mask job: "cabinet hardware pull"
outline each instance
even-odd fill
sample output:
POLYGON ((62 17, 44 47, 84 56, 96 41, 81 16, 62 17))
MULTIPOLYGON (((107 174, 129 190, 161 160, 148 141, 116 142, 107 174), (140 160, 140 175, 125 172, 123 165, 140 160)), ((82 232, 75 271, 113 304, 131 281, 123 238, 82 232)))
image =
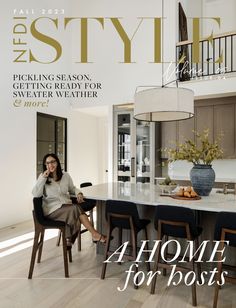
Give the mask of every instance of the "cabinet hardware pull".
POLYGON ((135 177, 135 157, 132 157, 131 160, 131 177, 135 177))

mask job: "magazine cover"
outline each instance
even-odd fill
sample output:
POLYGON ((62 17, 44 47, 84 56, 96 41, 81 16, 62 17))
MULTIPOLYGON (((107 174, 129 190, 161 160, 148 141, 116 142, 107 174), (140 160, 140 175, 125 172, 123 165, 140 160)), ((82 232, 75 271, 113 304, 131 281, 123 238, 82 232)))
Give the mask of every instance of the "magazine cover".
POLYGON ((236 39, 235 0, 119 0, 56 0, 46 1, 12 0, 1 4, 0 32, 1 102, 1 187, 2 201, 0 207, 0 307, 143 307, 235 307, 236 185, 236 39))

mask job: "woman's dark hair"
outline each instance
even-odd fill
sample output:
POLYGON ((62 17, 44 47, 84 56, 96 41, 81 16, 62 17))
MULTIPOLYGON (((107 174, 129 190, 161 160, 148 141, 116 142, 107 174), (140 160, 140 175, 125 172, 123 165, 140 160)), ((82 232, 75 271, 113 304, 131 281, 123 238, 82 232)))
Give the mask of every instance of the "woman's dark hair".
MULTIPOLYGON (((46 169, 47 171, 46 163, 46 159, 49 157, 51 157, 55 159, 57 163, 56 175, 57 177, 56 181, 60 181, 62 177, 63 174, 61 166, 59 159, 57 155, 53 153, 49 153, 45 155, 43 159, 43 173, 46 169)), ((49 179, 47 179, 46 183, 49 184, 51 183, 49 179)), ((50 174, 49 177, 51 177, 50 174)))

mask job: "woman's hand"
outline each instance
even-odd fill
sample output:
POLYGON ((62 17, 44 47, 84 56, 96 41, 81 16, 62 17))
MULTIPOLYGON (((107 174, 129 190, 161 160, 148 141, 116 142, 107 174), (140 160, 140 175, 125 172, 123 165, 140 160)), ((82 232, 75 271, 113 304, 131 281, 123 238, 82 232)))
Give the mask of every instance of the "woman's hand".
POLYGON ((43 172, 43 177, 46 178, 49 176, 50 172, 48 169, 43 172))
POLYGON ((80 203, 84 202, 84 197, 82 192, 80 192, 79 194, 78 192, 77 199, 78 203, 80 203))

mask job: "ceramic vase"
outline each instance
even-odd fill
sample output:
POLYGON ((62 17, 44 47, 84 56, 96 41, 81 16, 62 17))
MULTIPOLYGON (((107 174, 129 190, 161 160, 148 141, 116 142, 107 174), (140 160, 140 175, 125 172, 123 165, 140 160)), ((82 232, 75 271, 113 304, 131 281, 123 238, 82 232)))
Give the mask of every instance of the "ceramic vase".
POLYGON ((210 193, 213 187, 215 180, 215 173, 211 165, 197 164, 196 163, 192 169, 191 168, 190 174, 190 178, 192 185, 193 188, 198 195, 203 196, 208 196, 210 193))

